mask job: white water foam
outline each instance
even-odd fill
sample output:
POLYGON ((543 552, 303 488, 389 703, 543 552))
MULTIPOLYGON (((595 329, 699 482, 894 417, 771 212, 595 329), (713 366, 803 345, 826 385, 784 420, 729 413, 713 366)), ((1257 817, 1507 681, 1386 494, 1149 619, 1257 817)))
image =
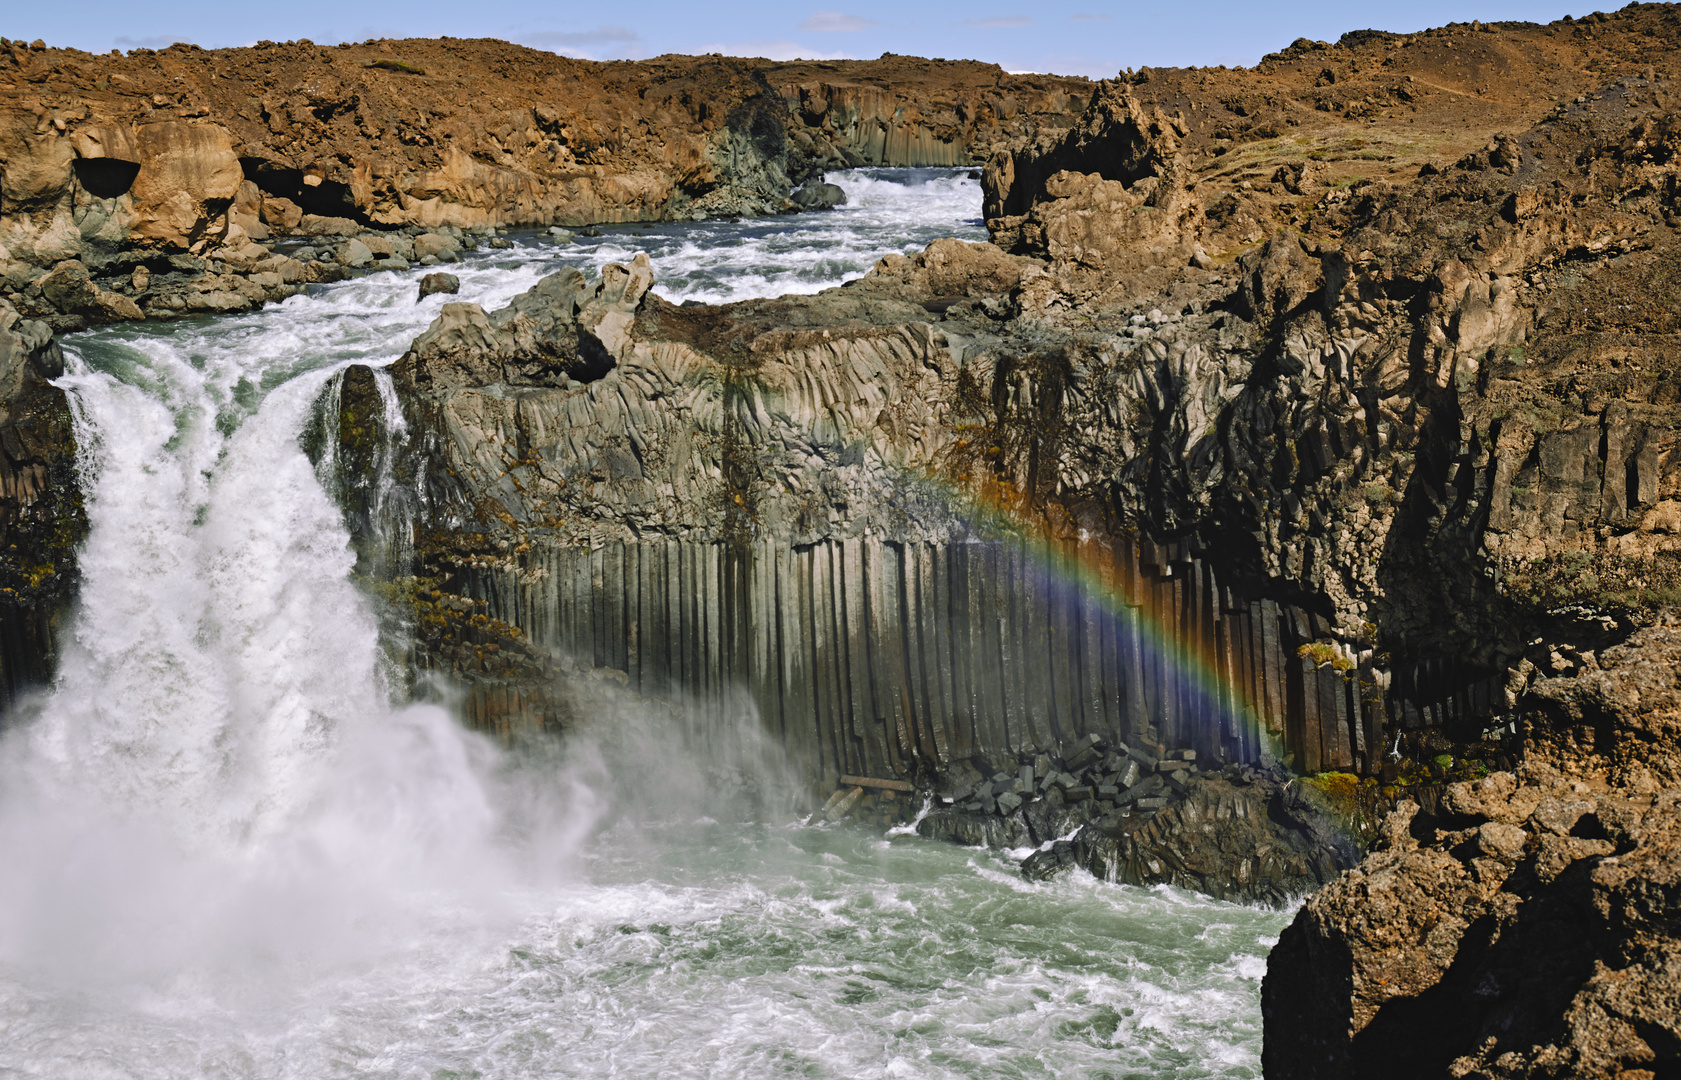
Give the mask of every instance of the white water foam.
MULTIPOLYGON (((389 364, 452 296, 414 302, 417 272, 373 274, 244 316, 83 334, 67 343, 93 529, 83 556, 83 595, 54 689, 10 721, 0 765, 0 1077, 74 1077, 1041 1076, 1113 1073, 1256 1076, 1255 972, 1281 916, 1173 893, 1106 887, 1085 878, 1029 885, 1003 860, 896 835, 887 843, 843 830, 762 828, 696 820, 707 781, 661 737, 633 738, 617 713, 611 738, 546 761, 513 761, 434 706, 393 707, 381 678, 374 618, 347 576, 353 563, 342 521, 297 443, 313 399, 333 373, 349 363, 389 364), (601 827, 636 790, 694 795, 652 804, 666 824, 601 827)), ((842 177, 854 200, 832 215, 669 231, 655 263, 675 298, 817 288, 862 271, 879 256, 956 230, 976 200, 971 180, 899 175, 842 177)), ((493 309, 566 261, 595 266, 627 251, 617 233, 592 246, 555 248, 536 240, 456 266, 465 298, 493 309)))
MULTIPOLYGON (((716 304, 786 294, 810 294, 862 275, 887 253, 915 254, 933 240, 948 236, 980 243, 988 237, 979 216, 980 185, 963 171, 897 168, 893 170, 848 170, 828 177, 847 192, 848 202, 835 210, 731 222, 605 226, 600 237, 577 236, 560 244, 538 233, 515 233, 512 249, 484 254, 491 264, 511 268, 541 260, 551 272, 560 265, 575 265, 594 275, 607 262, 625 262, 638 252, 648 253, 656 276, 655 292, 672 301, 697 300, 716 304)), ((460 299, 479 299, 465 278, 460 299)))

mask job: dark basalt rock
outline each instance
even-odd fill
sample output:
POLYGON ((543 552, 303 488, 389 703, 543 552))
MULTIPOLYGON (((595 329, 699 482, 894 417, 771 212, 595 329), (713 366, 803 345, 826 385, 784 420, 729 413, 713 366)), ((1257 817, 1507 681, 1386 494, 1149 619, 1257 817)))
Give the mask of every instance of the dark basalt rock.
POLYGON ((47 683, 54 673, 60 628, 75 599, 78 582, 77 550, 88 529, 75 461, 76 449, 71 416, 64 392, 47 381, 63 374, 62 352, 43 323, 22 320, 11 306, 0 300, 0 708, 11 705, 24 690, 47 683))
POLYGON ((803 211, 832 209, 845 204, 847 200, 844 190, 837 185, 818 182, 809 182, 792 193, 790 200, 796 208, 803 211))
POLYGON ((966 845, 1009 849, 1038 847, 1022 864, 1023 876, 1041 880, 1075 867, 1111 882, 1141 885, 1170 884, 1226 899, 1285 904, 1330 881, 1359 861, 1385 798, 1374 786, 1319 780, 1292 780, 1283 769, 1258 769, 1237 765, 1197 774, 1194 761, 1156 760, 1142 751, 1136 754, 1156 767, 1184 767, 1143 776, 1131 747, 1104 754, 1090 742, 1070 750, 1073 774, 1058 768, 1039 775, 1033 763, 1024 763, 1019 774, 966 783, 941 799, 952 804, 927 813, 917 825, 918 835, 966 845))

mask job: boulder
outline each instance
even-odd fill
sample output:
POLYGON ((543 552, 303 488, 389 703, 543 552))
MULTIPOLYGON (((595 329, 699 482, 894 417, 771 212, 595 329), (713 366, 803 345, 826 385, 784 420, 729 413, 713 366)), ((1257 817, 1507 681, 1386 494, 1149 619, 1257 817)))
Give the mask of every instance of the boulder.
POLYGON ((454 239, 441 233, 427 233, 416 237, 413 242, 414 255, 417 260, 432 258, 440 262, 453 262, 459 260, 458 246, 454 239))
POLYGON ((362 232, 364 227, 349 218, 306 214, 301 214, 298 224, 294 230, 298 235, 313 236, 331 236, 352 237, 362 232))
POLYGON ((134 139, 141 165, 130 191, 134 212, 133 235, 182 249, 202 240, 214 220, 224 214, 245 180, 229 132, 219 125, 185 120, 174 120, 137 126, 134 139))
POLYGON ((288 284, 302 284, 306 279, 307 272, 305 264, 296 259, 280 254, 273 254, 251 266, 253 273, 270 273, 278 275, 279 279, 288 284))
POLYGON ((261 202, 261 218, 266 225, 280 232, 291 232, 299 229, 304 215, 302 210, 297 204, 286 198, 272 195, 265 195, 261 202))
POLYGON ((221 261, 234 270, 249 271, 259 263, 272 256, 269 248, 247 241, 234 245, 226 245, 209 256, 221 261))
POLYGON ((262 194, 255 184, 248 180, 238 187, 229 215, 229 223, 240 228, 250 239, 260 241, 268 238, 269 232, 261 217, 262 194))
POLYGON ((519 386, 560 386, 596 380, 610 371, 631 348, 631 327, 653 280, 648 256, 639 253, 629 266, 608 264, 596 282, 587 282, 579 270, 569 269, 544 278, 506 307, 488 315, 477 304, 445 303, 438 317, 393 368, 394 375, 408 384, 440 390, 500 383, 519 386))
POLYGON ((433 272, 423 276, 420 282, 418 299, 423 300, 429 295, 438 294, 458 294, 460 286, 459 279, 454 275, 441 272, 433 272))
POLYGON ((351 268, 365 268, 373 262, 373 254, 365 243, 357 239, 352 239, 339 249, 336 255, 337 260, 341 265, 351 268))
POLYGON ((144 317, 138 305, 128 297, 99 288, 92 280, 85 265, 78 260, 65 260, 36 282, 43 296, 59 311, 69 315, 89 316, 100 321, 140 319, 144 317))
POLYGON ((791 193, 790 200, 796 208, 803 211, 832 209, 845 204, 848 200, 845 191, 837 185, 820 182, 810 182, 791 193))

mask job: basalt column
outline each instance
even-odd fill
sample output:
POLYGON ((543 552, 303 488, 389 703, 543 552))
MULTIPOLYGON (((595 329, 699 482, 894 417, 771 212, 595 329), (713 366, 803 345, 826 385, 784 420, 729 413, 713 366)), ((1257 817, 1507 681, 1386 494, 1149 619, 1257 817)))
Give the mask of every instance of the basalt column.
POLYGON ((737 545, 666 542, 538 547, 520 555, 521 569, 468 569, 467 593, 485 599, 487 617, 522 629, 531 646, 558 651, 582 666, 617 671, 640 693, 686 701, 702 726, 719 722, 727 705, 745 698, 815 781, 833 784, 842 775, 931 776, 955 760, 980 756, 995 760, 1070 745, 1089 734, 1149 746, 1195 749, 1203 760, 1259 762, 1276 755, 1298 770, 1377 771, 1385 726, 1459 720, 1493 711, 1493 688, 1445 659, 1407 664, 1390 691, 1369 661, 1329 650, 1315 615, 1269 599, 1249 600, 1223 586, 1210 562, 1179 547, 1146 543, 1051 547, 1012 537, 946 545, 846 538, 797 547, 771 541, 737 545))

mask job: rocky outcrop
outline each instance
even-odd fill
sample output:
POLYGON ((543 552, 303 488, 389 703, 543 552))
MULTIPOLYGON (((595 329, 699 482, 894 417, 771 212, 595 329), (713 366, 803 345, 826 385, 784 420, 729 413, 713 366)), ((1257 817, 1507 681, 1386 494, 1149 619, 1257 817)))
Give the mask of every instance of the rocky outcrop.
MULTIPOLYGON (((1193 194, 1194 177, 1179 142, 1190 131, 1183 118, 1167 116, 1160 107, 1141 104, 1124 84, 1105 82, 1075 126, 1055 140, 1014 152, 1001 151, 989 162, 983 175, 986 191, 983 209, 995 241, 1008 250, 1044 258, 1056 269, 1058 294, 1076 303, 1112 303, 1119 297, 1098 295, 1118 287, 1138 295, 1160 291, 1202 248, 1207 224, 1202 201, 1193 194)), ((1205 242, 1217 249, 1235 246, 1229 237, 1210 235, 1205 242)))
POLYGON ((825 169, 847 166, 956 166, 984 162, 993 150, 1032 138, 1038 132, 1065 128, 1088 105, 1092 86, 1084 81, 1044 75, 1007 75, 992 66, 969 61, 936 61, 888 54, 874 61, 798 62, 777 66, 773 76, 796 124, 791 130, 794 141, 825 169))
POLYGON ((1450 787, 1438 814, 1426 815, 1409 802, 1387 820, 1378 852, 1308 900, 1273 952, 1263 987, 1267 1075, 1285 1077, 1347 1076, 1602 1077, 1666 1074, 1681 1058, 1681 1031, 1677 1019, 1676 869, 1681 835, 1674 722, 1681 702, 1681 635, 1673 614, 1600 655, 1587 671, 1540 682, 1522 704, 1528 759, 1515 773, 1500 772, 1450 787))
POLYGON ((1016 849, 1035 847, 1022 863, 1023 875, 1040 880, 1076 866, 1109 882, 1149 886, 1168 884, 1227 899, 1285 904, 1332 880, 1357 862, 1368 837, 1374 793, 1345 776, 1332 781, 1294 781, 1276 762, 1261 770, 1237 763, 1199 771, 1195 751, 1177 752, 1161 759, 1121 743, 1112 751, 1089 736, 1061 753, 1024 756, 1019 771, 978 777, 966 763, 952 770, 953 790, 917 822, 918 834, 951 842, 1016 849))
MULTIPOLYGON (((1249 73, 1141 72, 1099 88, 1077 125, 990 160, 984 179, 995 245, 939 244, 821 296, 714 307, 662 303, 637 265, 547 282, 501 313, 452 309, 395 372, 439 536, 417 562, 489 626, 642 691, 719 701, 743 692, 835 810, 884 778, 946 796, 918 828, 959 842, 1035 847, 1030 873, 1078 865, 1109 878, 1272 899, 1320 885, 1280 941, 1263 988, 1268 1075, 1664 1076, 1681 1052, 1674 1003, 1676 468, 1673 260, 1678 250, 1673 8, 1644 6, 1590 20, 1297 43, 1249 73), (1172 746, 1211 767, 1147 796, 1120 782, 1135 749, 1160 763, 1172 746), (1347 790, 1355 824, 1340 830, 1307 793, 1347 790), (1366 817, 1402 798, 1361 863, 1366 817), (1418 136, 1433 125, 1450 152, 1427 161, 1418 136)), ((459 644, 450 671, 472 684, 514 671, 459 644)), ((505 680, 476 719, 510 729, 522 714, 505 680)))
POLYGON ((1295 48, 1251 73, 1144 72, 1099 88, 1078 124, 989 164, 986 183, 997 245, 938 244, 826 294, 714 307, 663 303, 637 265, 611 269, 600 282, 555 278, 502 313, 453 308, 397 368, 397 390, 411 414, 432 521, 449 534, 450 586, 547 647, 581 653, 644 687, 744 687, 830 784, 843 775, 940 776, 1100 736, 1157 751, 1185 745, 1219 766, 1276 759, 1301 772, 1332 769, 1414 786, 1510 766, 1518 750, 1505 715, 1529 683, 1625 636, 1669 600, 1668 314, 1658 268, 1672 248, 1668 83, 1642 68, 1560 107, 1526 91, 1469 111, 1441 80, 1444 52, 1537 44, 1522 63, 1542 91, 1578 77, 1555 66, 1591 48, 1607 69, 1631 66, 1672 27, 1667 9, 1639 9, 1592 26, 1469 28, 1295 48), (1306 86, 1309 53, 1347 89, 1376 77, 1430 81, 1404 109, 1287 111, 1308 141, 1287 146, 1230 124, 1253 100, 1185 97, 1193 87, 1306 86), (1471 143, 1455 158, 1410 167, 1317 143, 1440 121, 1471 143), (694 588, 718 614, 689 617, 670 602, 694 588), (1514 134, 1462 126, 1515 121, 1514 134))
POLYGON ((63 392, 47 381, 63 374, 63 358, 46 325, 21 319, 15 310, 0 300, 0 704, 11 705, 22 691, 47 683, 53 674, 59 630, 74 600, 77 580, 76 551, 87 529, 75 464, 76 448, 69 407, 63 392))
POLYGON ((1086 80, 1005 74, 994 66, 904 58, 811 65, 716 57, 666 57, 634 63, 597 64, 490 40, 374 41, 322 49, 306 41, 210 51, 186 45, 105 56, 0 42, 0 290, 21 310, 65 328, 96 321, 242 310, 349 271, 397 266, 374 248, 395 243, 401 263, 424 261, 425 253, 407 253, 419 233, 442 234, 460 244, 462 231, 766 214, 805 208, 790 198, 795 185, 847 164, 947 165, 977 163, 996 148, 1069 123, 1085 104, 1086 80), (262 243, 282 236, 347 237, 328 241, 329 253, 274 253, 262 243), (65 298, 40 279, 68 261, 89 286, 65 298))

